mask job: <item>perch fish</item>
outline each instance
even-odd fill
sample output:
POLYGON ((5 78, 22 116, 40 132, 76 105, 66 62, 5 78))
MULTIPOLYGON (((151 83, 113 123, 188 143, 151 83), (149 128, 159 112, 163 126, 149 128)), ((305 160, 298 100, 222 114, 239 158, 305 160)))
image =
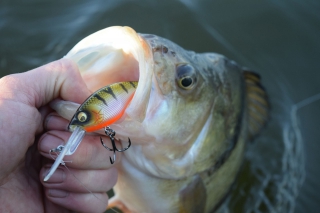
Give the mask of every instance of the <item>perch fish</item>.
MULTIPOLYGON (((269 105, 266 92, 261 85, 259 75, 216 53, 197 53, 185 50, 173 42, 155 35, 137 33, 129 27, 110 27, 83 38, 65 57, 76 63, 89 89, 93 91, 111 83, 134 81, 139 82, 133 97, 121 118, 109 126, 117 132, 117 137, 126 143, 128 136, 132 141, 132 147, 123 153, 121 162, 116 165, 119 172, 118 181, 114 189, 116 194, 110 201, 110 207, 116 207, 125 212, 149 213, 168 212, 172 213, 185 212, 212 212, 221 204, 231 187, 241 166, 246 143, 254 138, 267 122, 269 115, 269 105)), ((62 102, 53 107, 64 117, 70 119, 76 111, 77 107, 70 111, 67 105, 62 102)))

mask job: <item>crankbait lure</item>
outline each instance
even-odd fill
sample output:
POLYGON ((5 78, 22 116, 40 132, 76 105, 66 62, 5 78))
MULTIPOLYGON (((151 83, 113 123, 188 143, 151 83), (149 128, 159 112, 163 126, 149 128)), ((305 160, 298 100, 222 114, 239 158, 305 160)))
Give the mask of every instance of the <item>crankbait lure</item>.
POLYGON ((128 147, 121 150, 116 148, 114 140, 115 133, 111 128, 107 127, 121 118, 133 97, 135 91, 138 84, 138 82, 120 82, 102 88, 95 92, 82 103, 71 120, 68 127, 73 132, 65 145, 61 145, 54 149, 50 150, 50 152, 60 152, 60 153, 52 166, 49 172, 44 179, 45 182, 50 178, 60 164, 63 163, 63 159, 65 155, 71 155, 74 153, 81 142, 86 132, 92 132, 105 127, 105 133, 109 136, 112 143, 112 150, 106 146, 100 137, 102 145, 107 149, 114 152, 113 161, 110 157, 110 162, 114 164, 115 158, 115 151, 121 152, 127 150, 131 144, 130 138, 128 147))
POLYGON ((76 112, 69 125, 69 130, 77 126, 82 127, 85 131, 90 132, 106 127, 120 119, 124 113, 125 110, 128 106, 133 96, 137 86, 139 82, 123 82, 117 83, 101 88, 90 96, 79 108, 76 112))

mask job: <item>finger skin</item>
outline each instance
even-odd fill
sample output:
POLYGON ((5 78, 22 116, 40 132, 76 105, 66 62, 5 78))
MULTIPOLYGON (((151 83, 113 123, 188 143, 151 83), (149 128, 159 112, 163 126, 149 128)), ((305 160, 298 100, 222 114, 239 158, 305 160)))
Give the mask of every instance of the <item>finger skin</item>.
MULTIPOLYGON (((76 151, 73 155, 65 156, 64 159, 65 162, 68 167, 78 169, 90 169, 94 170, 101 169, 107 169, 118 163, 121 159, 121 153, 117 152, 115 164, 111 164, 109 158, 113 156, 113 152, 106 149, 101 145, 100 136, 108 147, 112 147, 111 143, 109 138, 105 136, 95 135, 86 135, 76 151)), ((49 153, 50 150, 55 148, 66 143, 72 133, 69 132, 53 130, 44 134, 39 140, 38 147, 40 154, 50 159, 55 156, 49 153)), ((121 148, 120 142, 117 142, 117 147, 121 148)))
MULTIPOLYGON (((61 59, 32 70, 24 73, 7 75, 0 79, 1 90, 0 100, 2 99, 10 102, 12 107, 16 105, 25 105, 25 108, 28 107, 35 109, 33 113, 38 113, 38 109, 46 105, 55 98, 59 98, 77 103, 82 103, 91 94, 81 76, 76 64, 70 60, 66 59, 61 59)), ((37 127, 36 132, 38 133, 42 131, 42 122, 37 122, 37 127)), ((33 133, 35 131, 30 126, 29 131, 33 133)), ((26 144, 29 146, 32 144, 26 144)))
POLYGON ((105 193, 74 193, 53 189, 45 189, 45 194, 47 198, 51 201, 56 204, 77 212, 103 212, 106 210, 108 203, 108 195, 105 193))
POLYGON ((91 93, 87 88, 78 70, 77 65, 70 60, 66 59, 62 59, 24 73, 23 83, 20 84, 26 86, 29 93, 28 98, 26 102, 35 107, 38 108, 45 105, 50 101, 56 98, 60 97, 65 100, 68 100, 79 103, 83 102, 91 93), (37 79, 37 84, 34 83, 34 79, 37 79))
POLYGON ((48 181, 44 182, 43 180, 46 175, 50 169, 51 165, 46 165, 40 172, 41 181, 44 186, 49 189, 58 189, 70 192, 83 193, 87 193, 91 192, 96 193, 109 191, 116 183, 118 175, 117 169, 113 167, 109 169, 105 170, 81 170, 69 168, 63 167, 65 166, 60 166, 48 181))

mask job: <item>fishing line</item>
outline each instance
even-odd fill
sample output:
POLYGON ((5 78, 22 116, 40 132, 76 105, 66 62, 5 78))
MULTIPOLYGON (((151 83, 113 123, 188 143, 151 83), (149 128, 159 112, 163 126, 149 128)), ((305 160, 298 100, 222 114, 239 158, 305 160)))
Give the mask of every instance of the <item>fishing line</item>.
POLYGON ((314 102, 318 101, 319 99, 320 101, 320 93, 319 93, 315 95, 314 95, 299 102, 293 105, 295 106, 292 106, 296 109, 293 109, 297 111, 298 109, 302 109, 301 108, 313 103, 314 102))
MULTIPOLYGON (((80 182, 80 178, 79 180, 74 173, 67 167, 65 163, 68 162, 72 163, 72 161, 61 161, 61 163, 60 164, 64 166, 68 171, 81 185, 84 189, 85 189, 93 196, 97 199, 104 204, 106 204, 108 207, 108 203, 106 203, 101 199, 95 195, 92 191, 87 188, 81 180, 80 182)), ((52 153, 51 149, 49 152, 50 157, 54 160, 55 160, 54 156, 50 153, 52 153)), ((110 210, 114 211, 116 213, 121 213, 119 212, 113 208, 110 208, 110 210)), ((56 152, 54 153, 57 155, 59 155, 56 152)))
MULTIPOLYGON (((294 212, 295 203, 294 201, 299 194, 299 188, 303 183, 305 179, 306 175, 305 167, 304 142, 303 137, 299 123, 298 114, 298 110, 320 100, 320 93, 319 93, 297 103, 292 106, 290 111, 291 125, 289 124, 284 126, 283 138, 286 151, 282 159, 283 171, 286 171, 286 173, 289 173, 287 166, 291 164, 291 170, 293 166, 297 170, 293 175, 299 178, 290 178, 291 185, 296 186, 292 188, 290 193, 293 195, 293 200, 291 201, 292 205, 288 212, 294 212), (289 162, 294 156, 295 162, 289 162), (296 143, 292 143, 295 139, 296 143), (290 125, 292 130, 290 132, 290 125), (300 165, 299 167, 297 163, 300 165)), ((288 180, 285 180, 286 184, 288 184, 288 180)), ((283 196, 288 197, 288 194, 283 196)))
POLYGON ((294 130, 296 134, 297 139, 301 141, 303 140, 303 139, 299 126, 297 112, 298 110, 311 104, 315 102, 320 100, 320 93, 319 93, 315 95, 314 95, 299 102, 293 105, 291 112, 291 116, 293 123, 292 125, 294 130))

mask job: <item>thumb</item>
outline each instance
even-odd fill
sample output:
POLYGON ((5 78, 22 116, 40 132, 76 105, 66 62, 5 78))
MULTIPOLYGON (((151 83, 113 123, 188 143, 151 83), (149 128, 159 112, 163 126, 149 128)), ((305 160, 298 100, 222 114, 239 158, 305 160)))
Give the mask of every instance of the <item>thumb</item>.
POLYGON ((13 85, 12 92, 15 93, 15 97, 19 99, 17 100, 33 107, 39 108, 45 105, 52 100, 58 97, 62 99, 78 103, 81 103, 91 94, 83 80, 81 76, 75 63, 68 59, 61 59, 24 73, 20 74, 11 75, 13 85), (17 95, 20 93, 22 95, 17 95))

